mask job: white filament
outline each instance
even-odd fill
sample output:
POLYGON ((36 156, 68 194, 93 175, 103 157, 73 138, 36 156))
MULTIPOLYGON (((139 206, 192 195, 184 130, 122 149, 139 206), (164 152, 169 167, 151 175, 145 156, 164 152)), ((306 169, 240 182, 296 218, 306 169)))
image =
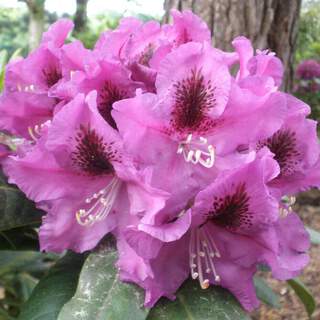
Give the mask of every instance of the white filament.
POLYGON ((117 196, 121 185, 121 181, 115 176, 106 187, 101 190, 97 193, 95 193, 90 197, 85 200, 85 204, 92 204, 91 208, 87 210, 85 209, 81 209, 76 212, 76 218, 78 223, 83 226, 91 226, 97 222, 103 220, 108 216, 112 209, 117 196))
POLYGON ((49 120, 40 125, 36 125, 33 127, 28 127, 28 132, 32 140, 36 141, 40 138, 41 134, 41 130, 46 126, 50 125, 51 121, 49 120))
POLYGON ((189 260, 191 275, 193 279, 198 279, 202 289, 208 289, 210 282, 210 276, 213 276, 214 281, 219 282, 221 277, 217 274, 214 262, 214 258, 220 258, 221 256, 214 241, 207 231, 205 225, 203 227, 191 230, 191 236, 189 246, 189 260))
POLYGON ((193 141, 192 134, 187 135, 187 139, 179 143, 177 153, 183 155, 186 162, 190 162, 194 164, 198 164, 198 163, 207 168, 213 167, 215 160, 215 151, 213 146, 208 144, 207 138, 201 137, 197 140, 193 141))

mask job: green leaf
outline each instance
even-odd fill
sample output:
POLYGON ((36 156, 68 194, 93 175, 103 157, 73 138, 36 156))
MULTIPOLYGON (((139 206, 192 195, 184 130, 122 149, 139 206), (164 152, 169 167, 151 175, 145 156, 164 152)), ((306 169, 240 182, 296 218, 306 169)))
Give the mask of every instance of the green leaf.
POLYGON ((39 251, 39 247, 38 234, 33 228, 25 227, 17 228, 5 231, 0 231, 0 250, 28 250, 39 251))
POLYGON ((10 62, 11 61, 19 57, 21 57, 22 49, 23 48, 20 48, 16 49, 13 53, 10 58, 10 62))
POLYGON ((307 227, 306 228, 310 236, 310 240, 312 244, 314 244, 319 245, 320 243, 320 232, 317 231, 311 228, 307 227))
POLYGON ((85 258, 85 256, 80 254, 68 253, 66 256, 59 260, 46 276, 39 282, 33 291, 29 299, 23 307, 18 319, 19 320, 57 320, 58 315, 63 305, 73 296, 78 282, 79 274, 85 258))
POLYGON ((0 320, 14 320, 14 318, 9 315, 6 311, 0 308, 0 320))
POLYGON ((263 278, 256 276, 254 279, 254 283, 256 291, 257 297, 263 302, 275 308, 280 308, 279 296, 273 291, 265 281, 263 278))
POLYGON ((292 279, 287 281, 287 282, 295 292, 301 301, 304 305, 304 306, 310 318, 311 316, 315 310, 316 306, 315 300, 312 294, 304 284, 297 278, 296 279, 292 279))
POLYGON ((19 296, 23 301, 27 301, 29 298, 38 282, 39 281, 30 275, 31 274, 26 273, 22 273, 17 275, 17 278, 20 284, 20 288, 19 296))
POLYGON ((5 68, 5 64, 6 66, 8 56, 7 51, 3 50, 1 51, 0 52, 0 92, 2 91, 4 83, 5 68))
POLYGON ((18 272, 22 270, 26 270, 27 266, 31 264, 31 265, 39 259, 43 255, 39 252, 21 251, 1 251, 0 258, 0 276, 2 276, 7 273, 11 273, 18 272))
POLYGON ((134 285, 124 283, 119 280, 116 268, 114 266, 117 259, 117 251, 106 244, 102 244, 97 251, 89 255, 80 274, 79 283, 75 296, 65 305, 59 315, 58 320, 121 320, 125 319, 136 320, 141 320, 146 319, 148 310, 143 307, 143 290, 134 285))
POLYGON ((8 54, 6 50, 1 50, 0 53, 0 71, 1 73, 4 69, 8 58, 8 54))
POLYGON ((168 299, 162 298, 152 310, 151 310, 147 320, 183 320, 187 319, 192 320, 227 320, 234 319, 239 320, 250 319, 233 296, 226 290, 220 287, 212 286, 205 290, 201 289, 198 282, 190 279, 186 281, 176 294, 176 301, 169 301, 168 299))
POLYGON ((9 185, 6 181, 5 177, 0 172, 0 231, 8 230, 14 228, 32 225, 40 223, 43 212, 35 207, 34 203, 27 199, 22 192, 12 185, 9 185))

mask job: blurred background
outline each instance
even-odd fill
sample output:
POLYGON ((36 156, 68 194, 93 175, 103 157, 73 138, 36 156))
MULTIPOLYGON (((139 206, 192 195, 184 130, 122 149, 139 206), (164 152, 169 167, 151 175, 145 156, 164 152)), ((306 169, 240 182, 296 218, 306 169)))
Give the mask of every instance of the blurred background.
MULTIPOLYGON (((273 50, 282 60, 286 69, 283 87, 312 106, 312 118, 320 121, 320 0, 150 0, 0 0, 0 90, 4 67, 10 57, 18 55, 25 56, 38 45, 43 32, 52 23, 61 17, 72 18, 76 26, 72 37, 82 40, 86 48, 92 48, 102 31, 116 28, 122 16, 135 16, 145 21, 155 19, 161 22, 170 22, 169 12, 172 7, 179 10, 190 9, 206 21, 213 34, 213 45, 226 50, 231 50, 230 43, 235 36, 244 35, 250 38, 256 48, 273 50)), ((19 313, 19 307, 27 299, 36 283, 39 275, 41 276, 55 259, 55 255, 47 255, 44 259, 34 252, 35 256, 0 256, 0 320, 9 318, 1 314, 1 309, 9 310, 12 317, 19 313)), ((271 308, 264 305, 253 315, 254 319, 273 320, 299 320, 308 319, 307 313, 291 290, 284 284, 268 279, 268 281, 280 297, 281 309, 271 308)), ((299 212, 305 223, 315 229, 320 230, 320 193, 316 189, 299 196, 295 209, 299 212)), ((319 244, 311 248, 311 262, 301 278, 309 287, 319 304, 311 319, 320 319, 320 273, 319 244)), ((32 243, 36 243, 36 234, 28 234, 32 243)), ((0 246, 6 241, 0 233, 0 246)))

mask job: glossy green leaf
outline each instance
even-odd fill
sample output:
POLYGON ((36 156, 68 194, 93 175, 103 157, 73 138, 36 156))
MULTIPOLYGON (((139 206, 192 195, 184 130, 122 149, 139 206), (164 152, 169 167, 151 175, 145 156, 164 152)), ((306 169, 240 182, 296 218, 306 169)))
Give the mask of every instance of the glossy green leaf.
POLYGON ((62 307, 74 294, 78 282, 79 274, 85 258, 84 255, 69 253, 67 255, 57 262, 55 266, 51 269, 47 276, 41 279, 33 291, 29 299, 23 307, 18 319, 19 320, 57 320, 58 315, 62 307))
POLYGON ((80 275, 78 288, 75 295, 63 308, 57 320, 121 320, 125 319, 136 320, 141 320, 146 319, 148 310, 143 307, 143 291, 135 285, 123 283, 119 280, 115 264, 117 258, 117 254, 116 250, 103 243, 96 252, 90 254, 85 263, 80 275))
POLYGON ((256 276, 254 279, 254 283, 256 291, 257 297, 263 302, 275 308, 279 308, 280 306, 279 297, 269 286, 263 278, 256 276))
POLYGON ((8 230, 14 228, 32 225, 40 223, 43 212, 35 207, 34 203, 29 200, 25 197, 23 193, 14 186, 7 183, 5 177, 0 173, 0 231, 8 230))
POLYGON ((319 245, 320 243, 320 232, 308 227, 306 227, 307 230, 310 236, 310 240, 312 244, 314 244, 319 245))
POLYGON ((292 279, 287 281, 288 283, 295 292, 301 301, 304 305, 307 312, 309 316, 311 316, 315 310, 316 306, 315 300, 312 294, 306 286, 297 278, 296 279, 292 279))
POLYGON ((239 320, 250 319, 249 317, 236 300, 228 291, 219 287, 212 286, 205 290, 200 289, 198 282, 190 279, 180 288, 176 295, 176 300, 172 301, 162 298, 155 307, 151 310, 147 320, 198 320, 239 320))

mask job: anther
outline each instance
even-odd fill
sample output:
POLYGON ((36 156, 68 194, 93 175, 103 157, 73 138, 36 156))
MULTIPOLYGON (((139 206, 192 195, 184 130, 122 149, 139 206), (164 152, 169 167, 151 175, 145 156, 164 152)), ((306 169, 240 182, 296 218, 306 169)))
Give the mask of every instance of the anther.
POLYGON ((201 288, 204 289, 208 289, 210 285, 210 281, 207 279, 205 279, 201 284, 201 288))
POLYGON ((199 137, 199 140, 192 141, 192 134, 189 134, 185 140, 179 143, 178 150, 177 148, 177 153, 183 155, 186 162, 190 162, 194 164, 198 164, 198 163, 207 168, 213 167, 215 160, 215 151, 213 146, 208 144, 207 139, 203 137, 199 137))
POLYGON ((199 274, 195 272, 196 273, 192 273, 192 277, 193 279, 197 279, 199 275, 199 274))
POLYGON ((201 288, 204 289, 208 288, 210 283, 208 276, 212 276, 214 281, 219 282, 220 278, 216 271, 213 259, 221 256, 209 232, 205 226, 202 227, 197 229, 192 229, 191 234, 189 247, 190 265, 190 269, 192 278, 194 279, 198 278, 201 288), (206 278, 203 276, 206 275, 206 278))

